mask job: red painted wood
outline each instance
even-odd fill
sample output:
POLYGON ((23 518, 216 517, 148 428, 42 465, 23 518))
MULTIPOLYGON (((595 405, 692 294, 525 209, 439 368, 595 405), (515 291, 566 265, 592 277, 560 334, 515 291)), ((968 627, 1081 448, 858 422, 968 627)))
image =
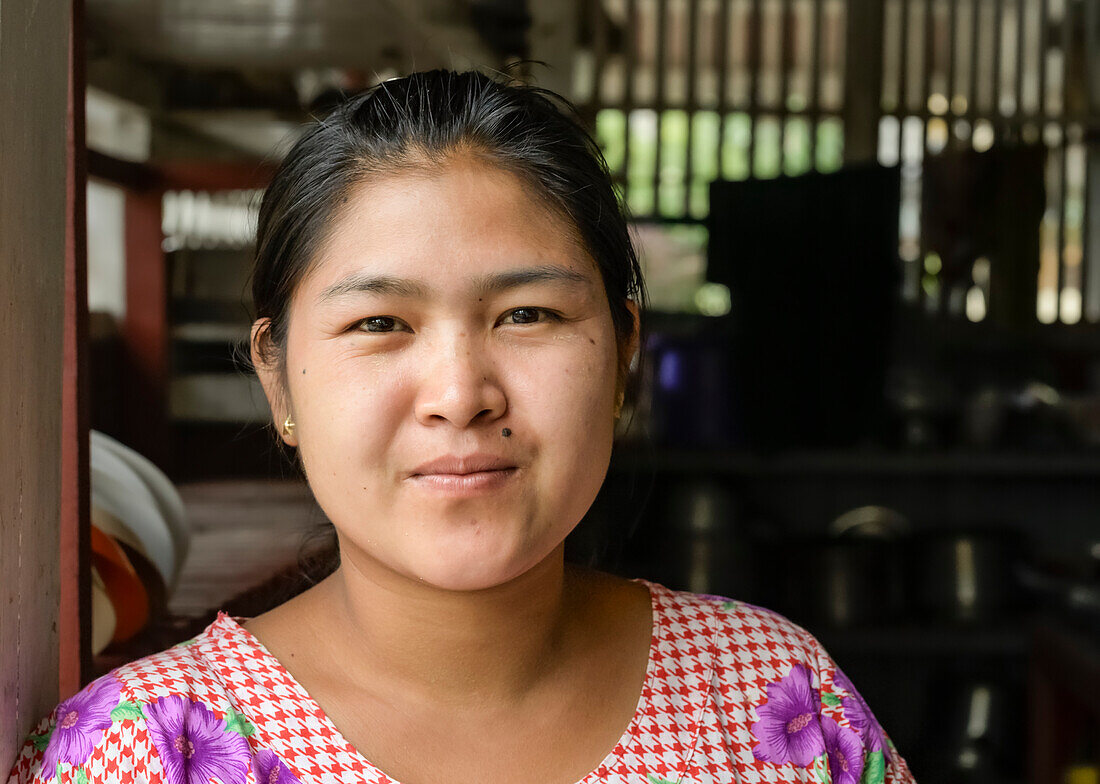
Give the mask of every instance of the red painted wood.
POLYGON ((167 407, 169 374, 168 306, 166 259, 162 247, 161 215, 163 193, 156 189, 141 192, 129 191, 125 195, 126 312, 122 327, 122 338, 125 354, 126 379, 123 406, 126 413, 125 440, 128 445, 146 456, 164 470, 170 472, 170 432, 167 407))
POLYGON ((94 178, 106 181, 127 190, 146 191, 160 186, 161 176, 152 166, 142 163, 123 160, 94 150, 87 150, 88 175, 94 178))
POLYGON ((79 690, 90 671, 90 554, 89 549, 90 485, 88 436, 89 424, 87 353, 87 271, 85 125, 85 96, 83 0, 72 0, 70 25, 66 197, 66 240, 62 403, 60 559, 59 636, 59 693, 64 697, 79 690))
POLYGON ((88 171, 90 176, 112 183, 129 191, 170 190, 210 191, 265 188, 275 172, 274 165, 264 162, 249 162, 190 160, 169 161, 153 164, 121 160, 97 151, 88 151, 88 171))
POLYGON ((265 188, 273 177, 276 166, 265 162, 197 161, 170 161, 159 164, 157 168, 161 176, 164 190, 191 190, 210 191, 265 188))

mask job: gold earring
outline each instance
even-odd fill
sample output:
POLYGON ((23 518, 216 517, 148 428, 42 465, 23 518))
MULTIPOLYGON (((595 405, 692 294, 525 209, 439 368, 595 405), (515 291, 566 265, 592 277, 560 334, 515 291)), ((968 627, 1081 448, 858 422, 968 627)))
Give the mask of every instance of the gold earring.
POLYGON ((620 419, 625 397, 625 392, 619 392, 616 401, 614 409, 614 417, 616 421, 620 419))
POLYGON ((282 433, 285 437, 291 435, 295 427, 295 424, 292 420, 291 416, 289 414, 285 420, 283 424, 282 433))

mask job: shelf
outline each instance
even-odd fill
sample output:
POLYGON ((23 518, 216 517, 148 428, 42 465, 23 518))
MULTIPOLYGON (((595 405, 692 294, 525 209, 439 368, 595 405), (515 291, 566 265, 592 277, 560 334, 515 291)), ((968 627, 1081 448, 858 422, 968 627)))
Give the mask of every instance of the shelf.
POLYGON ((1028 635, 1023 623, 1014 626, 984 627, 926 626, 910 625, 872 629, 846 630, 819 630, 816 635, 831 654, 845 657, 868 656, 900 656, 917 658, 990 656, 1023 657, 1028 653, 1028 635))
POLYGON ((174 325, 170 332, 171 339, 178 341, 194 343, 212 343, 247 344, 250 333, 250 324, 237 322, 232 323, 222 322, 193 322, 174 325))
POLYGON ((656 447, 652 451, 644 447, 619 446, 612 460, 611 471, 616 472, 652 471, 668 474, 775 477, 860 475, 891 477, 991 477, 1092 478, 1100 477, 1100 453, 1094 452, 1045 454, 1037 453, 980 453, 950 452, 913 454, 883 451, 806 451, 764 456, 733 450, 700 450, 656 447))
POLYGON ((173 421, 236 423, 262 423, 270 421, 270 411, 261 385, 256 377, 237 372, 221 373, 196 373, 177 376, 171 380, 169 387, 169 417, 173 421))

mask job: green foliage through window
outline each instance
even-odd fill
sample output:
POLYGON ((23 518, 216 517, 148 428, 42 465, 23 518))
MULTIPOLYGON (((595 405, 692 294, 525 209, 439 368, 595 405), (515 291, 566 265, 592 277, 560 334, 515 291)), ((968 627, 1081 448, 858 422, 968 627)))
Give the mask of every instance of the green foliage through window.
POLYGON ((801 175, 814 170, 827 173, 839 169, 843 161, 844 129, 838 117, 823 117, 815 124, 810 117, 795 115, 783 117, 763 115, 754 119, 746 112, 731 112, 722 116, 717 111, 671 109, 660 112, 644 108, 631 110, 629 116, 621 109, 606 108, 597 112, 595 135, 632 216, 641 218, 704 219, 708 212, 709 184, 716 179, 737 180, 801 175))

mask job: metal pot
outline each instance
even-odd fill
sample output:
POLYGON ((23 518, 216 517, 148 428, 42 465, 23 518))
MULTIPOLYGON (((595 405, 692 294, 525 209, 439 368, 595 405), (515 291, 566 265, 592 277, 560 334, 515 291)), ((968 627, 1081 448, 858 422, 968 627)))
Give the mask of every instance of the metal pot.
POLYGON ((1021 598, 1015 571, 1024 551, 1024 538, 1019 532, 1005 528, 984 527, 947 529, 919 534, 911 538, 909 569, 912 593, 918 612, 928 620, 962 623, 974 623, 998 620, 1018 607, 1021 598))
POLYGON ((698 593, 722 595, 734 598, 753 598, 755 593, 755 566, 759 559, 755 557, 753 545, 740 529, 741 518, 736 497, 727 485, 712 478, 685 479, 671 487, 666 496, 662 529, 658 537, 656 565, 663 581, 671 587, 698 593))
POLYGON ((896 621, 904 608, 898 544, 888 539, 867 538, 825 539, 811 538, 783 545, 783 561, 788 565, 781 588, 783 608, 798 621, 807 625, 835 628, 855 628, 872 626, 896 621))

